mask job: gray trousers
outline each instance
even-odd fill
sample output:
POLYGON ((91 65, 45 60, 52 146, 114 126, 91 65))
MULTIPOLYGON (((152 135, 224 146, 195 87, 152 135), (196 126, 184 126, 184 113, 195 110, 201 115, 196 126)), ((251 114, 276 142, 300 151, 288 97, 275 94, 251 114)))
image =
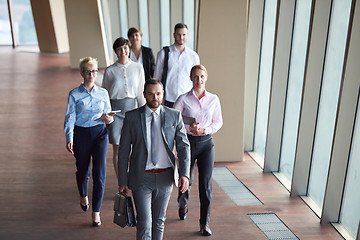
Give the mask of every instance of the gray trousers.
POLYGON ((160 240, 163 238, 164 224, 166 217, 166 212, 168 204, 173 187, 173 170, 170 169, 158 174, 145 172, 143 183, 139 189, 132 190, 137 216, 137 240, 160 240))
POLYGON ((126 112, 135 108, 136 108, 136 99, 134 98, 125 98, 123 99, 110 99, 112 110, 121 110, 121 112, 120 113, 116 113, 113 118, 114 120, 111 124, 107 125, 107 127, 109 131, 109 143, 112 144, 119 145, 123 123, 124 118, 126 112))

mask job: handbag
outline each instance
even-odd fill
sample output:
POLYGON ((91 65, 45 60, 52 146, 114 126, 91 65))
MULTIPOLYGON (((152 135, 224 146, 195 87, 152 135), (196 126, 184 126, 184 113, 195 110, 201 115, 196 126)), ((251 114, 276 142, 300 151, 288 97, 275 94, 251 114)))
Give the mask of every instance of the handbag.
POLYGON ((126 194, 120 193, 116 193, 115 195, 114 210, 114 223, 124 228, 125 226, 134 227, 136 226, 136 222, 134 210, 133 203, 131 196, 127 196, 126 194))

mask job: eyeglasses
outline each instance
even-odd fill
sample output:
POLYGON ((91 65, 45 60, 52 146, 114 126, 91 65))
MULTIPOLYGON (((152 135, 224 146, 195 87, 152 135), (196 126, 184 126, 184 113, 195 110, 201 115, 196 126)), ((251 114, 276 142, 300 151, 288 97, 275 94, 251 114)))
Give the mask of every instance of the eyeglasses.
POLYGON ((98 70, 90 70, 92 71, 88 70, 84 70, 83 73, 87 75, 96 74, 98 73, 98 70))

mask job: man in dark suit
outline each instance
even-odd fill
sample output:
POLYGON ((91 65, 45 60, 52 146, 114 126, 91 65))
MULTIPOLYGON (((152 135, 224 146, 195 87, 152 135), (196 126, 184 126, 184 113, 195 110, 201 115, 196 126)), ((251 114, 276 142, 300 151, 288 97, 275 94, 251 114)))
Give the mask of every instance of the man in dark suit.
POLYGON ((175 161, 175 157, 173 151, 175 143, 179 166, 178 172, 180 176, 178 182, 181 192, 185 192, 188 188, 189 184, 190 154, 190 147, 180 112, 161 105, 164 93, 162 84, 159 80, 151 79, 145 83, 144 90, 144 96, 146 100, 146 105, 126 113, 122 130, 118 158, 118 176, 119 192, 127 192, 131 189, 135 204, 137 215, 137 239, 147 239, 160 240, 163 236, 165 217, 168 203, 172 190, 174 181, 175 161))

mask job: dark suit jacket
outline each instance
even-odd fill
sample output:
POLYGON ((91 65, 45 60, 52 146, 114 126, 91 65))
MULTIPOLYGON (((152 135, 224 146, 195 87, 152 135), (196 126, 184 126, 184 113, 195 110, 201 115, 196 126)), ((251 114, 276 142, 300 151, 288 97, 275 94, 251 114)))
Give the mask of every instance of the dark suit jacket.
MULTIPOLYGON (((146 145, 146 126, 145 105, 141 107, 125 113, 125 118, 123 124, 118 156, 118 182, 119 186, 127 184, 130 189, 135 190, 142 184, 146 166, 148 153, 146 145)), ((161 131, 165 146, 172 166, 175 170, 175 157, 173 152, 174 144, 176 144, 177 155, 179 162, 179 175, 189 177, 190 165, 190 147, 181 115, 179 111, 163 106, 162 105, 160 110, 161 124, 161 131)))
POLYGON ((155 61, 153 53, 151 48, 146 47, 142 46, 142 50, 143 64, 145 75, 145 81, 146 81, 153 77, 154 69, 155 65, 155 61))

